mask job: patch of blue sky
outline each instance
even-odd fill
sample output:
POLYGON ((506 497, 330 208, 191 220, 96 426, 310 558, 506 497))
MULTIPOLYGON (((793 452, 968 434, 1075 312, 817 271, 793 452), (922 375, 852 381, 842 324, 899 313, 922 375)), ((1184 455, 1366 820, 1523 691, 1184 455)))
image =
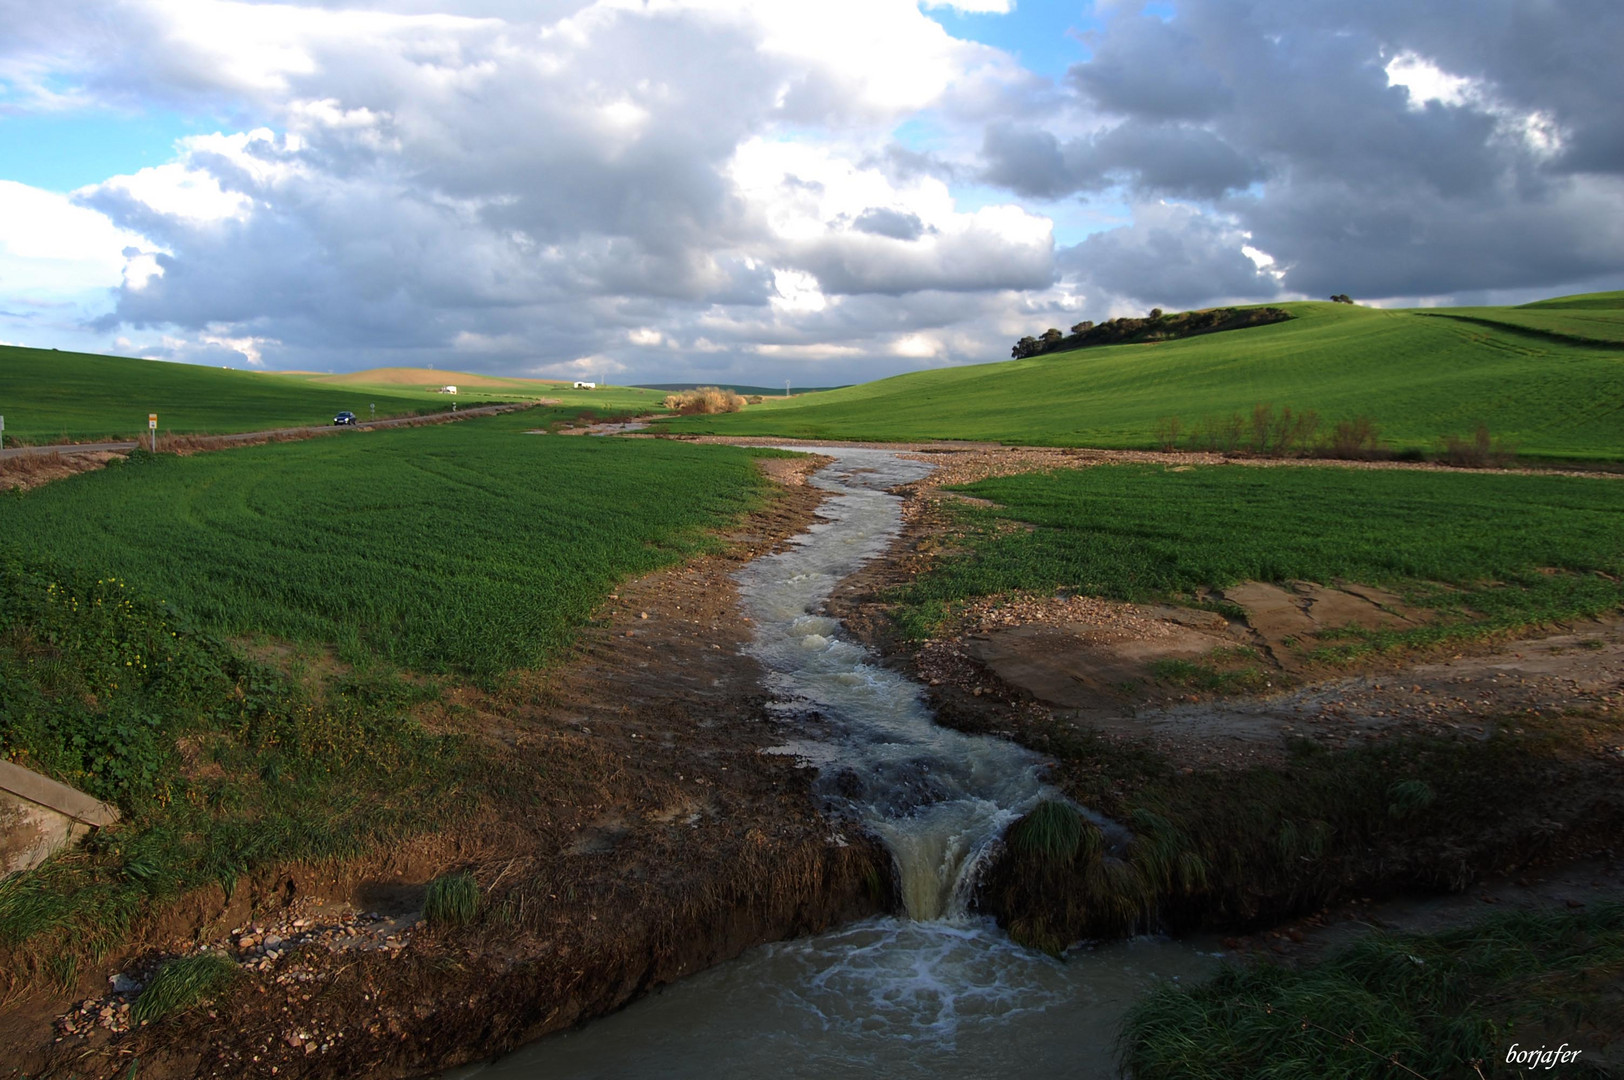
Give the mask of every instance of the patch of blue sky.
POLYGON ((949 136, 949 131, 928 113, 915 115, 894 128, 891 133, 895 141, 907 149, 919 153, 923 153, 942 149, 949 136))
POLYGON ((176 142, 184 136, 217 130, 220 124, 169 112, 128 113, 109 109, 97 108, 57 111, 0 112, 0 178, 61 193, 174 160, 176 142))
MULTIPOLYGON (((961 12, 949 6, 926 8, 926 13, 955 37, 996 47, 1015 56, 1029 71, 1059 80, 1070 66, 1089 58, 1089 50, 1081 39, 1082 34, 1102 27, 1105 21, 1096 15, 1093 4, 1079 0, 1012 0, 1013 10, 1004 14, 961 12)), ((1167 3, 1155 6, 1171 8, 1167 3)))

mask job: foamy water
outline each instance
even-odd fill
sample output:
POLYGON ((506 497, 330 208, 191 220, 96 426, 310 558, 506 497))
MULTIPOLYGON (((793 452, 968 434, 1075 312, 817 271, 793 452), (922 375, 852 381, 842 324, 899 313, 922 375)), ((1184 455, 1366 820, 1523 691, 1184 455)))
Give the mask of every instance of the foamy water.
POLYGON ((738 576, 743 602, 756 630, 748 651, 766 667, 780 714, 793 721, 794 737, 775 749, 818 769, 817 791, 836 815, 851 818, 883 840, 895 860, 907 914, 915 920, 963 918, 976 869, 1006 828, 1051 791, 1040 780, 1041 759, 1011 742, 961 734, 936 725, 919 685, 882 666, 864 646, 842 637, 839 623, 821 612, 837 583, 886 550, 901 530, 901 500, 886 490, 929 474, 930 466, 881 449, 820 448, 837 461, 816 474, 810 482, 832 494, 819 509, 821 520, 783 552, 752 561, 738 576))

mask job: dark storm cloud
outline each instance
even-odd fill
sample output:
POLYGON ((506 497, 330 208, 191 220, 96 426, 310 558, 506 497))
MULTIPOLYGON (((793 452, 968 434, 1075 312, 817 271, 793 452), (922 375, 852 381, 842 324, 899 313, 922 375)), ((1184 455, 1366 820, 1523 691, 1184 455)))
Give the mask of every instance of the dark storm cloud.
POLYGON ((1097 233, 1060 253, 1057 260, 1062 271, 1087 288, 1137 302, 1141 307, 1196 308, 1221 299, 1269 298, 1278 294, 1281 286, 1241 251, 1246 240, 1232 228, 1187 207, 1152 205, 1138 207, 1133 225, 1097 233))
POLYGON ((1080 192, 1099 192, 1120 182, 1140 194, 1163 194, 1175 197, 1214 199, 1264 178, 1260 163, 1248 160, 1208 129, 1180 124, 1122 124, 1092 138, 1078 138, 1062 143, 1050 132, 997 125, 987 128, 982 152, 988 163, 983 179, 1030 196, 1049 198, 1080 192))
MULTIPOLYGON (((1624 5, 1581 0, 1334 4, 1317 0, 1187 0, 1169 22, 1126 9, 1088 40, 1094 55, 1068 73, 1080 105, 1111 125, 1084 137, 1061 138, 1044 130, 988 126, 983 149, 986 179, 1035 198, 1119 189, 1135 200, 1154 193, 1187 199, 1233 222, 1228 272, 1213 273, 1210 291, 1190 290, 1195 278, 1170 265, 1167 297, 1209 298, 1231 293, 1247 274, 1238 244, 1248 242, 1278 259, 1286 288, 1316 296, 1342 290, 1369 297, 1443 295, 1461 290, 1550 286, 1624 271, 1624 68, 1613 53, 1624 36, 1624 5), (1445 73, 1441 99, 1424 103, 1388 80, 1388 65, 1401 58, 1445 73)), ((1150 288, 1138 259, 1146 249, 1137 226, 1068 252, 1067 266, 1086 256, 1096 286, 1118 295, 1145 296, 1150 288)), ((1213 254, 1211 230, 1189 236, 1192 259, 1213 254)), ((1171 251, 1167 228, 1207 229, 1205 215, 1156 226, 1171 251)))
POLYGON ((853 220, 851 227, 859 231, 905 241, 915 241, 926 232, 926 227, 916 214, 889 208, 872 207, 865 210, 853 220))

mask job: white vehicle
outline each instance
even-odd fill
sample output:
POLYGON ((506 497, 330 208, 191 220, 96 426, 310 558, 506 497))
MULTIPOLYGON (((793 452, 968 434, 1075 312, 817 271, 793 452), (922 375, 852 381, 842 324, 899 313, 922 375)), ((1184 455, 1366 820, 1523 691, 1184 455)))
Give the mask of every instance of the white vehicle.
POLYGON ((575 381, 572 388, 579 389, 586 389, 590 390, 598 388, 595 382, 582 381, 575 381))

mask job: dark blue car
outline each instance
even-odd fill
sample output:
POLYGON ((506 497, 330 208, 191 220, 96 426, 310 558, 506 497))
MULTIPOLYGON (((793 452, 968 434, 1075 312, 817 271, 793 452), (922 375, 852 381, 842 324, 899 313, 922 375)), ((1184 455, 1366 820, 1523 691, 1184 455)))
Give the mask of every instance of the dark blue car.
POLYGON ((332 422, 335 425, 353 425, 358 422, 355 413, 348 411, 342 411, 335 416, 332 422))

